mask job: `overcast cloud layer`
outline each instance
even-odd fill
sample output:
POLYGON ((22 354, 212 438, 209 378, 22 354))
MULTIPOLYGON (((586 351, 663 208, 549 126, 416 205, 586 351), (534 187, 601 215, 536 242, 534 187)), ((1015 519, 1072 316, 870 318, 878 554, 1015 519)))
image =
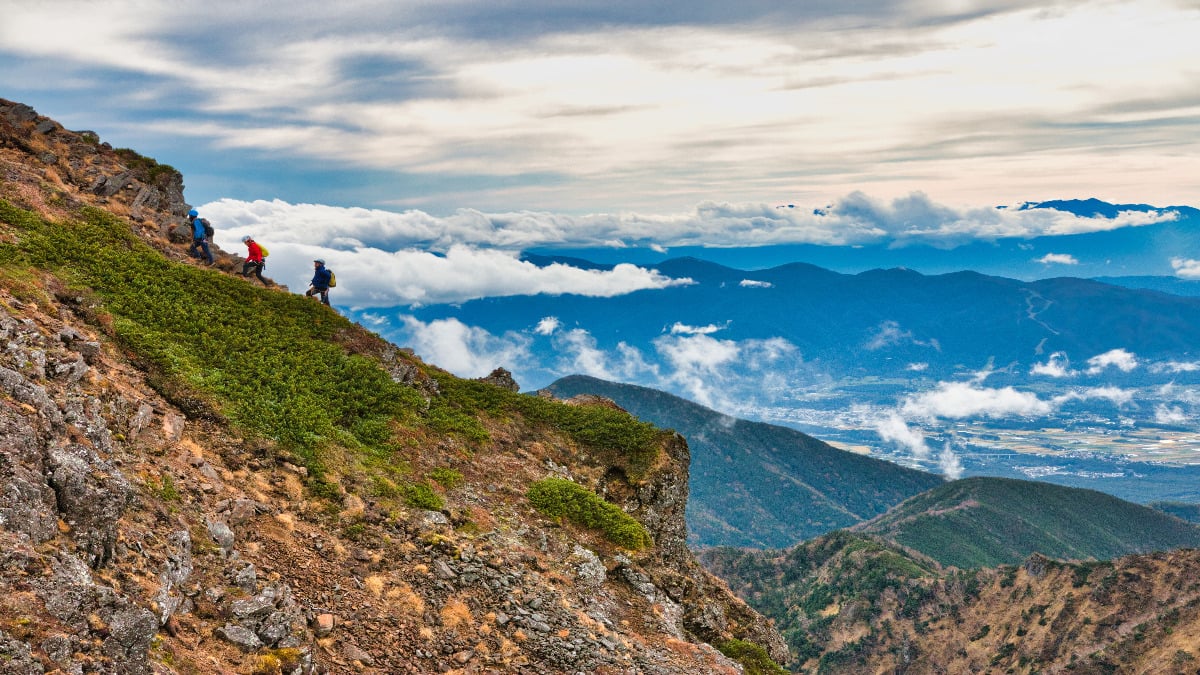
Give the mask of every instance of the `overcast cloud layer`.
POLYGON ((459 207, 499 213, 532 210, 565 213, 676 213, 704 202, 822 205, 857 190, 888 200, 920 191, 956 205, 1095 196, 1116 203, 1187 204, 1200 186, 1200 41, 1194 38, 1200 7, 1184 0, 1017 0, 814 2, 697 2, 675 5, 606 0, 298 3, 0 1, 0 96, 20 100, 74 128, 91 128, 114 145, 134 148, 183 170, 193 204, 231 197, 454 213, 459 207))

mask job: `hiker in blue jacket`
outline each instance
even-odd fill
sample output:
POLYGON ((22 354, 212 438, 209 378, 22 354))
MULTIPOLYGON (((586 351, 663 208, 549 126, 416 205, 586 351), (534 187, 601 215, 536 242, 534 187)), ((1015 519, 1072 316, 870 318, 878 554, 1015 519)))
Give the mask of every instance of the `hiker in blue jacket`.
POLYGON ((193 237, 189 252, 192 257, 199 259, 206 259, 209 266, 215 262, 208 243, 208 239, 209 235, 205 228, 206 222, 204 219, 200 218, 197 210, 193 209, 188 212, 188 219, 193 231, 193 237), (197 247, 203 250, 203 256, 200 255, 197 247))
POLYGON ((314 275, 310 283, 310 286, 304 295, 311 297, 318 294, 323 304, 330 305, 328 297, 329 289, 332 276, 332 272, 325 267, 325 261, 317 258, 314 262, 314 275))

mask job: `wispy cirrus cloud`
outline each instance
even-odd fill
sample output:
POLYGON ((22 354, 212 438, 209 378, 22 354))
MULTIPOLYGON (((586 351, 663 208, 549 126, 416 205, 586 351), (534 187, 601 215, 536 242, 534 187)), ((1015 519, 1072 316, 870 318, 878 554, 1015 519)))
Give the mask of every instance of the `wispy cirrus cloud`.
MULTIPOLYGON (((1197 10, 1187 3, 1153 0, 1132 4, 1075 0, 1054 5, 996 0, 963 7, 950 3, 692 3, 675 9, 625 2, 396 4, 383 13, 374 2, 345 2, 335 10, 312 3, 263 2, 216 12, 199 0, 164 3, 51 1, 7 4, 0 30, 0 88, 29 94, 85 123, 85 115, 100 116, 105 139, 127 147, 164 149, 177 156, 159 158, 183 169, 207 202, 224 195, 250 162, 289 174, 284 197, 338 203, 348 184, 321 180, 341 170, 366 178, 361 203, 417 205, 440 211, 466 205, 502 209, 534 203, 565 211, 590 212, 664 205, 673 210, 716 196, 763 203, 807 197, 819 202, 867 186, 893 197, 918 188, 985 201, 1016 201, 1040 193, 1096 192, 1171 203, 1190 193, 1186 176, 1196 175, 1191 33, 1197 10)), ((939 221, 911 221, 914 231, 940 227, 939 221)))
POLYGON ((873 329, 863 347, 871 352, 899 345, 912 344, 940 350, 940 346, 937 340, 933 338, 926 340, 917 339, 911 331, 904 328, 897 322, 893 320, 885 320, 873 329))

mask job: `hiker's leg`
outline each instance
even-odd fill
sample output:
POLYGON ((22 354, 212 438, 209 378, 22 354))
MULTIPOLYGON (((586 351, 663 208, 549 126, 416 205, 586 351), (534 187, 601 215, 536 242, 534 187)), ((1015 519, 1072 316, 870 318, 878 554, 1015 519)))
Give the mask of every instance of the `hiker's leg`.
POLYGON ((323 289, 320 294, 322 303, 328 306, 330 304, 328 295, 329 293, 328 289, 323 289))

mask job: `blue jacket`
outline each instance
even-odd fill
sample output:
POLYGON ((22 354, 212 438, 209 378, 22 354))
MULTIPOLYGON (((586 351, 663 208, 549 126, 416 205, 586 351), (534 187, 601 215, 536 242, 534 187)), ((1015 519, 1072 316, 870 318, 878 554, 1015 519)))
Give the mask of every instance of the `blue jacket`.
POLYGON ((331 277, 331 272, 323 265, 318 265, 315 269, 311 284, 315 288, 319 290, 324 290, 328 288, 331 277))
POLYGON ((201 218, 196 218, 191 220, 191 224, 193 229, 193 237, 196 239, 202 239, 206 237, 206 235, 201 218))

